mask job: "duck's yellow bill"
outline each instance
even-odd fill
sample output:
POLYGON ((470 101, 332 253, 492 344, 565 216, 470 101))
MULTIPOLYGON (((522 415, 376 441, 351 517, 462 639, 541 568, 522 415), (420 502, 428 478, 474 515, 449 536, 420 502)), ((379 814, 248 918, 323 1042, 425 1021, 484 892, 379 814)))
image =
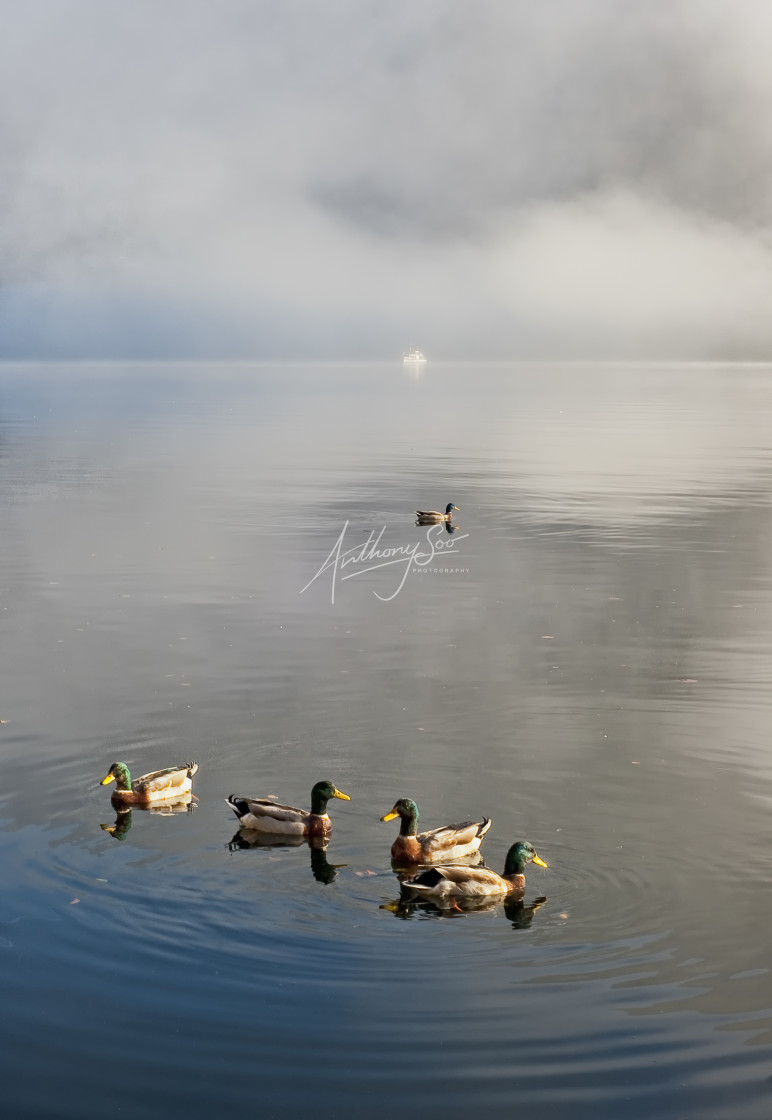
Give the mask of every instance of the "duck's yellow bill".
POLYGON ((393 810, 388 813, 380 818, 381 821, 386 822, 391 821, 399 815, 396 811, 393 810))
POLYGON ((335 789, 332 797, 345 800, 350 800, 350 797, 341 791, 336 788, 335 789))
POLYGON ((537 865, 544 868, 548 868, 550 865, 543 860, 536 854, 533 857, 532 862, 537 865))
POLYGON ((104 779, 103 778, 100 784, 104 786, 115 780, 115 775, 108 773, 104 779))

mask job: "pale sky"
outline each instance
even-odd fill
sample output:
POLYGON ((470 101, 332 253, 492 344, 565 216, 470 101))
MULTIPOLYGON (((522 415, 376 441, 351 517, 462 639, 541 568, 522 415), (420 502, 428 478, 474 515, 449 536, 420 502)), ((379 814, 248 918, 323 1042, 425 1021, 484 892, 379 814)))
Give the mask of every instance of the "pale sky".
POLYGON ((764 0, 653 0, 641 5, 602 0, 234 0, 0 0, 3 34, 0 43, 0 357, 391 358, 416 345, 434 357, 771 358, 772 345, 772 7, 764 0))

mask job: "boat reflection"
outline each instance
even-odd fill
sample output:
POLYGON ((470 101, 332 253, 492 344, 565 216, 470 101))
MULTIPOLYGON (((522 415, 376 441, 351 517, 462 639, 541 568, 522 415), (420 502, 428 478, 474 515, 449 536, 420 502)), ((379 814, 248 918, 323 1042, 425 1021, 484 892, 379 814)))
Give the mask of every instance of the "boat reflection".
POLYGON ((227 846, 232 852, 250 849, 269 850, 277 848, 287 848, 308 847, 310 851, 311 870, 315 880, 327 885, 334 881, 339 870, 347 864, 329 864, 326 854, 329 841, 327 837, 316 837, 308 838, 293 836, 274 835, 246 828, 239 828, 227 846))
POLYGON ((124 840, 132 825, 132 811, 166 815, 171 815, 192 812, 196 805, 196 799, 193 794, 189 793, 175 801, 143 806, 135 806, 127 808, 116 808, 116 814, 114 823, 101 823, 100 828, 120 841, 124 840))

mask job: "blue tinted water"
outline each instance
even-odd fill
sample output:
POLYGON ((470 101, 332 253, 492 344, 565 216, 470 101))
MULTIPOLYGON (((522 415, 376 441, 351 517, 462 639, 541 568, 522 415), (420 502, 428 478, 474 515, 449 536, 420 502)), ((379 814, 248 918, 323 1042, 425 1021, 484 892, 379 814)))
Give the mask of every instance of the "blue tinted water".
POLYGON ((520 1105, 541 1117, 767 1117, 772 1089, 772 982, 769 969, 772 761, 767 744, 772 680, 770 542, 772 379, 766 367, 429 366, 418 376, 393 366, 4 366, 0 372, 0 860, 0 979, 6 1104, 12 1117, 215 1117, 237 1109, 283 1118, 292 1107, 327 1116, 509 1115, 520 1105), (424 826, 491 815, 485 858, 499 871, 511 841, 528 837, 551 866, 529 871, 525 905, 465 914, 404 905, 388 856, 396 825, 378 822, 399 795, 416 799, 424 826), (328 848, 245 846, 224 798, 231 793, 269 795, 307 806, 313 781, 329 775, 353 800, 330 805, 335 828, 328 848), (118 757, 137 773, 194 757, 196 804, 186 813, 136 812, 119 826, 99 780, 118 757), (381 535, 379 547, 430 547, 411 512, 456 502, 459 529, 423 567, 400 567, 339 571, 333 605, 331 571, 314 578, 345 528, 346 549, 381 535))

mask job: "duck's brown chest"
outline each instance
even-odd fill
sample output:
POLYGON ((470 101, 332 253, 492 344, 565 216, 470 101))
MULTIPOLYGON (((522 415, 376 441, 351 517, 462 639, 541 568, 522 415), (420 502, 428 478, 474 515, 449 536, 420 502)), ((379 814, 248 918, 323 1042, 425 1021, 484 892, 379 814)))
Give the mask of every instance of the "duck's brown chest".
POLYGON ((307 827, 307 835, 310 837, 322 837, 328 835, 331 829, 331 820, 327 814, 315 814, 313 813, 309 815, 307 827))
POLYGON ((420 844, 415 836, 407 836, 399 835, 395 840, 391 848, 392 859, 397 862, 401 861, 410 862, 421 862, 424 857, 422 849, 420 844))

